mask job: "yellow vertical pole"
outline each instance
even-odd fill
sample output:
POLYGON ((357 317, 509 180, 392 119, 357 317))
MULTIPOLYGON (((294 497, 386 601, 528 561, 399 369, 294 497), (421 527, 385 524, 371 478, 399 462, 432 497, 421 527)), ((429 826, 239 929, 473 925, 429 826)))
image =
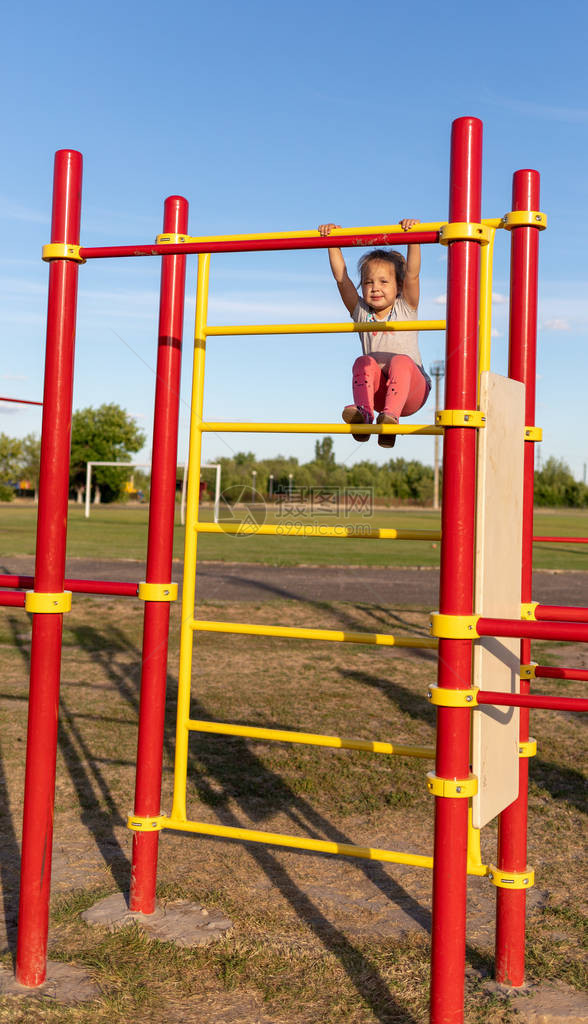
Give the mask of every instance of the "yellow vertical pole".
POLYGON ((488 245, 481 246, 480 290, 479 335, 478 394, 479 392, 479 373, 490 369, 491 359, 492 296, 493 257, 496 229, 490 227, 489 232, 490 237, 488 245))
POLYGON ((203 408, 207 310, 210 254, 203 254, 198 257, 198 272, 194 340, 194 361, 193 370, 186 516, 179 675, 177 708, 176 745, 174 776, 174 792, 172 818, 186 820, 186 796, 191 684, 194 633, 190 625, 194 618, 197 557, 197 529, 201 468, 202 426, 203 408))

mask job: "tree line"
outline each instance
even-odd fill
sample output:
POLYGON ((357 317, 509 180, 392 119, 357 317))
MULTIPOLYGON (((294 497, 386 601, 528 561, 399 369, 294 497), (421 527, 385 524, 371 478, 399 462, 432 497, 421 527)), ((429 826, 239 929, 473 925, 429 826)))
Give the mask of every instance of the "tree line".
MULTIPOLYGON (((214 459, 221 465, 222 490, 237 494, 252 487, 265 498, 295 491, 299 495, 314 488, 370 489, 374 497, 388 503, 401 503, 430 506, 433 499, 433 468, 416 460, 393 458, 382 464, 366 460, 347 465, 336 462, 332 437, 316 441, 313 460, 301 464, 297 458, 279 455, 273 458, 258 460, 252 452, 239 452, 233 456, 214 459)), ((116 404, 104 404, 97 408, 88 407, 73 414, 70 468, 71 494, 81 502, 85 490, 87 461, 130 462, 146 441, 145 435, 128 413, 116 404)), ((21 482, 27 482, 31 490, 37 491, 39 478, 40 440, 34 433, 18 440, 0 432, 0 501, 10 501, 21 482)), ((588 507, 588 485, 576 480, 564 460, 550 457, 535 475, 535 505, 545 507, 588 507)), ((105 502, 124 500, 126 483, 133 472, 127 468, 95 467, 93 478, 94 496, 105 502)), ((149 474, 134 471, 135 482, 148 496, 149 474)))

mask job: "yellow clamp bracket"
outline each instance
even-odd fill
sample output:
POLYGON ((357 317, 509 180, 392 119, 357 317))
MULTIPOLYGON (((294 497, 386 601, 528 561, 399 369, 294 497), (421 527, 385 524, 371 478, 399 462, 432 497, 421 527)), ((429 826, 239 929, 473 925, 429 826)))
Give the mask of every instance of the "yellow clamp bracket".
POLYGON ((441 226, 439 234, 439 243, 447 246, 450 242, 467 240, 476 241, 484 245, 489 244, 493 232, 492 228, 481 223, 469 222, 452 222, 441 226))
POLYGON ((127 821, 127 827, 132 830, 138 832, 154 832, 162 830, 165 826, 164 823, 166 819, 163 815, 149 817, 145 817, 136 815, 131 815, 127 821))
POLYGON ((536 607, 538 606, 539 602, 531 602, 527 603, 521 603, 521 619, 525 620, 536 621, 535 612, 536 607))
POLYGON ((520 669, 520 679, 527 680, 536 678, 536 671, 537 663, 533 663, 527 664, 521 664, 520 669))
POLYGON ((427 790, 431 795, 443 797, 462 798, 469 798, 475 796, 478 790, 478 780, 476 776, 470 775, 465 779, 450 779, 439 777, 433 772, 427 772, 427 790))
POLYGON ((152 583, 140 582, 138 586, 138 598, 145 601, 166 602, 171 602, 177 600, 178 592, 178 584, 174 582, 166 583, 152 583))
POLYGON ((190 237, 191 236, 172 233, 157 235, 154 243, 159 244, 185 244, 195 240, 190 237))
POLYGON ((524 437, 525 441, 541 442, 543 438, 542 428, 534 426, 525 426, 524 431, 524 437))
POLYGON ((25 610, 32 613, 58 614, 62 614, 70 611, 72 604, 72 592, 67 591, 52 593, 46 593, 31 591, 27 591, 25 598, 25 610))
POLYGON ((529 758, 535 756, 537 752, 537 743, 536 739, 531 737, 527 742, 519 742, 519 758, 529 758))
POLYGON ((80 255, 80 245, 73 245, 65 243, 50 243, 43 246, 42 251, 42 257, 43 261, 50 261, 58 259, 64 259, 82 263, 87 262, 80 255))
POLYGON ((526 889, 534 886, 534 870, 528 868, 523 872, 510 872, 496 868, 494 865, 490 865, 488 875, 493 884, 498 887, 508 889, 526 889))
POLYGON ((427 697, 432 704, 437 706, 452 707, 470 707, 477 706, 477 694, 480 688, 474 687, 467 689, 452 689, 444 687, 435 686, 431 686, 427 693, 427 697))
POLYGON ((455 639, 478 639, 479 635, 476 628, 480 615, 458 615, 442 614, 435 612, 431 614, 431 635, 437 637, 455 639))
POLYGON ((547 218, 546 214, 539 211, 511 211, 502 218, 501 226, 507 230, 512 230, 512 228, 526 226, 532 226, 540 230, 544 230, 547 226, 547 218))
POLYGON ((481 412, 477 410, 450 410, 446 409, 436 412, 435 417, 435 421, 436 425, 445 427, 449 426, 468 427, 474 427, 478 428, 485 427, 486 423, 486 416, 481 412))

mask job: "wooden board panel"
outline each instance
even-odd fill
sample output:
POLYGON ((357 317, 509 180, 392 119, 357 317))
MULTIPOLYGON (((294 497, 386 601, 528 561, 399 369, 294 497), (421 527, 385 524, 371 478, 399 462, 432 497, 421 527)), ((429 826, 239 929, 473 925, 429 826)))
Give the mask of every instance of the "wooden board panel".
MULTIPOLYGON (((493 617, 520 618, 524 447, 524 386, 519 382, 484 371, 480 383, 480 408, 486 413, 486 427, 478 432, 476 560, 474 607, 477 614, 493 617)), ((478 793, 472 802, 472 819, 474 827, 481 828, 512 802, 518 794, 519 709, 483 706, 472 714, 472 770, 478 778, 478 793)), ((519 692, 520 641, 516 639, 481 638, 474 646, 474 685, 485 690, 519 692)))

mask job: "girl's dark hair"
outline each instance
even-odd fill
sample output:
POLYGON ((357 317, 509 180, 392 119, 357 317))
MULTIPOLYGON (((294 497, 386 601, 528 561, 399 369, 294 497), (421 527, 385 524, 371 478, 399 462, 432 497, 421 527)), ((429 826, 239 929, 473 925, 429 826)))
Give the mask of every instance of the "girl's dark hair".
POLYGON ((376 249, 364 254, 358 262, 358 270, 360 274, 360 284, 363 284, 364 275, 365 269, 369 263, 376 260, 391 263, 394 267, 397 285, 397 293, 401 294, 406 272, 406 258, 399 252, 394 250, 376 249))

